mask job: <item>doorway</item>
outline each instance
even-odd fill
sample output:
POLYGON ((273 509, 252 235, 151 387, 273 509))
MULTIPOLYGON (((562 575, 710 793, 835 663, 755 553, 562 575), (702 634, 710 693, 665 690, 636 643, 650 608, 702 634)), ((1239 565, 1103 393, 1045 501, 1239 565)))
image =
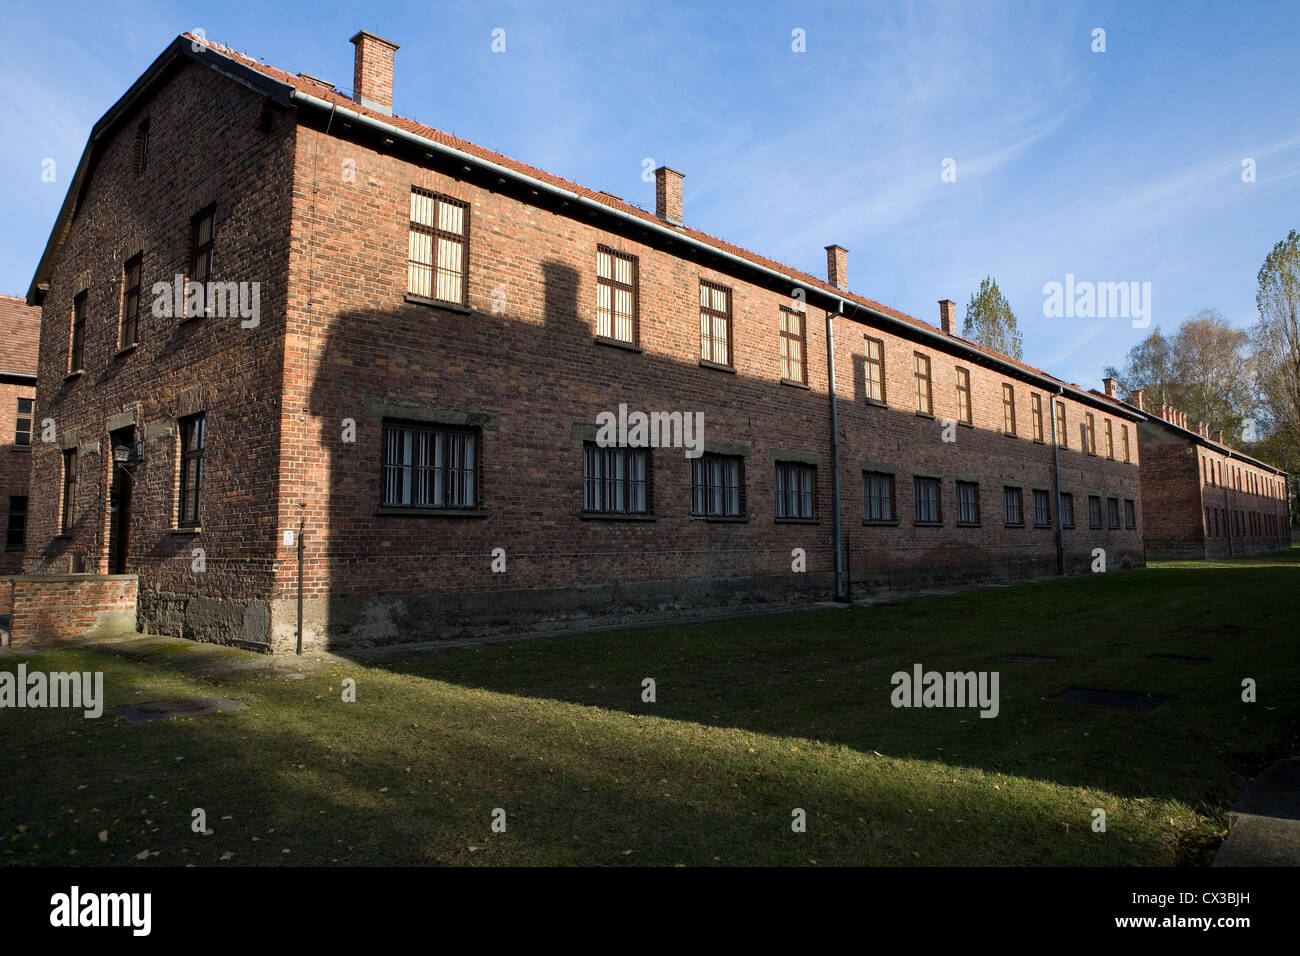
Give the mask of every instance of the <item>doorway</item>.
POLYGON ((110 433, 110 459, 112 470, 109 492, 110 519, 108 556, 109 574, 124 574, 128 571, 131 505, 133 477, 130 471, 131 466, 114 461, 111 453, 113 448, 120 446, 131 448, 134 440, 134 429, 129 427, 110 433))

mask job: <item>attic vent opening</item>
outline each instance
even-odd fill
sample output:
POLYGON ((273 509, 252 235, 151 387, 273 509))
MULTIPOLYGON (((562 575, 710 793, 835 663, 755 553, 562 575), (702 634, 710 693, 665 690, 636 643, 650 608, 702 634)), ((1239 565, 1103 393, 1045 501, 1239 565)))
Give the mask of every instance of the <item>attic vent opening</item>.
POLYGON ((148 154, 149 120, 145 119, 138 124, 136 131, 135 164, 137 174, 143 174, 147 167, 148 154))

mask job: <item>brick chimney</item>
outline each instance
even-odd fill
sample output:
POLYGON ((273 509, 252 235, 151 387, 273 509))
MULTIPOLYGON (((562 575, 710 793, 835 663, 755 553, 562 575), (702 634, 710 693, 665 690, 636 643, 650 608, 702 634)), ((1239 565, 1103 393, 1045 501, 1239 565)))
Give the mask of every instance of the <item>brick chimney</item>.
POLYGON ((841 290, 847 290, 847 256, 848 250, 836 244, 825 246, 827 257, 827 277, 830 284, 841 290))
POLYGON ((1207 437, 1207 425, 1205 421, 1198 420, 1195 424, 1195 432, 1202 437, 1207 437))
POLYGON ((1224 444, 1224 433, 1222 429, 1219 429, 1214 432, 1214 441, 1220 444, 1224 444))
POLYGON ((1144 394, 1143 389, 1134 389, 1130 395, 1130 404, 1140 410, 1144 410, 1144 394))
POLYGON ((673 225, 683 225, 682 181, 684 174, 666 166, 662 166, 655 170, 656 180, 656 212, 660 218, 673 225))
POLYGON ((393 83, 395 53, 399 48, 397 44, 363 30, 354 35, 349 42, 355 44, 353 98, 358 104, 388 115, 392 115, 393 83))
POLYGON ((1105 377, 1102 381, 1105 394, 1112 399, 1117 397, 1117 382, 1115 378, 1105 377))
POLYGON ((955 334, 955 311, 956 305, 954 301, 946 299, 939 301, 940 317, 941 328, 944 333, 951 336, 955 334))

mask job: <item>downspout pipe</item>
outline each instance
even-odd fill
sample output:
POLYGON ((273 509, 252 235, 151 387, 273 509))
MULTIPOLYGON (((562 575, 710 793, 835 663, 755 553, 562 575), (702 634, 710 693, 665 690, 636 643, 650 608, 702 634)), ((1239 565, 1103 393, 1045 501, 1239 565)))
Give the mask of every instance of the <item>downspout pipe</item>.
MULTIPOLYGON (((838 423, 834 347, 834 312, 826 311, 826 331, 828 366, 828 380, 831 446, 832 509, 835 587, 835 601, 847 602, 843 569, 839 451, 838 423)), ((838 311, 843 312, 842 300, 838 311)))
POLYGON ((1059 388, 1054 394, 1049 412, 1052 425, 1053 463, 1053 481, 1056 504, 1055 508, 1057 516, 1056 538, 1057 573, 1061 576, 1066 575, 1063 538, 1063 517, 1061 509, 1061 500, 1059 457, 1059 442, 1057 430, 1056 400, 1062 395, 1063 390, 1059 388))
POLYGON ((1225 451, 1225 469, 1224 496, 1229 553, 1229 557, 1234 556, 1233 515, 1230 497, 1230 487, 1232 479, 1230 462, 1233 454, 1229 451, 1225 451))
POLYGON ((299 526, 297 544, 297 590, 296 653, 301 656, 303 649, 303 611, 304 579, 303 575, 304 553, 305 518, 301 518, 299 526))

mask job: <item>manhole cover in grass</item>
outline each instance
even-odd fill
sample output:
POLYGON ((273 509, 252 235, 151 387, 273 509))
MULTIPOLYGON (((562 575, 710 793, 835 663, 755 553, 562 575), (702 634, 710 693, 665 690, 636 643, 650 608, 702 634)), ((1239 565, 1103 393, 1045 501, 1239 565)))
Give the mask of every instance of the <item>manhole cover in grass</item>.
POLYGON ((1236 625, 1228 624, 1220 624, 1216 625, 1187 625, 1184 629, 1184 633, 1190 635, 1196 634, 1225 635, 1236 635, 1242 633, 1242 628, 1236 625))
POLYGON ((1007 655, 999 658, 1001 662, 1032 664, 1036 664, 1056 662, 1058 658, 1024 655, 1007 655))
POLYGON ((1190 663, 1207 662, 1212 659, 1205 656, 1194 656, 1160 653, 1149 655, 1149 659, 1165 661, 1190 663))
POLYGON ((1070 689, 1056 696, 1055 700, 1063 702, 1071 702, 1086 703, 1110 708, 1142 713, 1152 712, 1163 704, 1163 698, 1144 695, 1076 689, 1070 689))
POLYGON ((241 702, 221 697, 198 697, 194 698, 149 702, 116 708, 113 712, 123 717, 131 724, 139 724, 182 716, 197 716, 245 709, 247 705, 241 702))

